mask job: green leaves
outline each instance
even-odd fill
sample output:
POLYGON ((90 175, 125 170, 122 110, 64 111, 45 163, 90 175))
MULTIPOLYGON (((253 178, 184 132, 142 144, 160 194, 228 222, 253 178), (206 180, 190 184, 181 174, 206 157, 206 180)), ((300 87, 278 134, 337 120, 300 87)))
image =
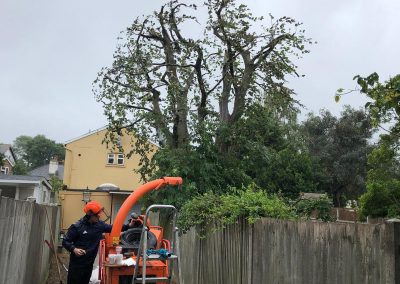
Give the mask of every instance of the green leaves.
POLYGON ((396 144, 397 138, 395 138, 391 135, 381 135, 381 139, 378 145, 368 157, 368 173, 367 192, 360 197, 360 204, 361 212, 364 216, 381 217, 400 217, 400 167, 399 156, 396 144))
POLYGON ((18 175, 27 175, 29 173, 30 169, 24 161, 20 159, 17 159, 14 167, 13 168, 13 174, 18 175))
POLYGON ((344 198, 355 199, 365 190, 365 183, 367 167, 367 162, 366 157, 371 148, 368 144, 368 140, 373 133, 370 119, 364 111, 351 109, 350 107, 346 107, 339 118, 334 117, 329 111, 321 111, 319 117, 311 113, 307 120, 303 123, 302 130, 307 148, 314 161, 313 167, 318 178, 318 191, 323 192, 328 192, 335 197, 335 205, 338 207, 344 198))
MULTIPOLYGON (((65 153, 63 145, 47 138, 43 135, 36 135, 35 137, 25 136, 23 135, 16 138, 13 147, 15 150, 17 157, 22 160, 27 168, 32 169, 39 166, 43 165, 49 162, 52 157, 57 156, 60 160, 64 160, 65 153)), ((21 164, 20 167, 21 172, 25 172, 26 170, 21 164)))
POLYGON ((299 216, 303 218, 309 219, 314 216, 315 218, 326 222, 330 221, 334 221, 334 218, 330 214, 331 210, 333 206, 331 199, 326 196, 318 199, 313 199, 307 200, 303 199, 296 203, 295 208, 296 208, 296 212, 299 216))
POLYGON ((254 223, 262 217, 268 217, 282 219, 295 219, 296 215, 292 207, 287 204, 284 200, 276 195, 271 195, 267 193, 253 184, 239 189, 234 188, 227 194, 219 196, 212 193, 206 193, 193 199, 185 204, 182 208, 179 216, 178 223, 183 232, 187 231, 193 226, 197 226, 200 230, 200 235, 203 237, 207 235, 213 227, 212 224, 217 224, 223 227, 235 223, 242 218, 247 220, 250 224, 254 223))
POLYGON ((264 101, 280 112, 281 117, 295 116, 297 103, 293 98, 294 91, 285 86, 287 75, 296 74, 297 67, 291 60, 306 52, 311 40, 304 36, 304 31, 297 28, 302 25, 290 17, 272 18, 261 30, 254 27, 262 25, 263 17, 255 17, 245 5, 233 1, 209 0, 204 4, 209 13, 202 37, 195 37, 190 33, 184 33, 182 26, 189 20, 196 20, 196 6, 186 4, 181 1, 170 1, 152 15, 136 19, 126 32, 114 55, 114 61, 112 65, 101 70, 93 83, 95 95, 98 101, 102 103, 112 131, 128 125, 132 133, 151 139, 172 148, 185 147, 203 142, 194 140, 197 125, 202 123, 213 124, 214 131, 208 133, 215 141, 219 141, 217 130, 240 119, 248 106, 264 101), (234 102, 233 106, 228 106, 229 102, 234 102))
POLYGON ((50 178, 49 182, 52 188, 52 191, 57 192, 61 190, 62 190, 63 185, 63 181, 58 178, 55 176, 51 176, 51 180, 50 178))
POLYGON ((312 43, 298 23, 291 17, 272 18, 263 24, 263 17, 255 17, 246 6, 233 0, 207 0, 201 9, 207 9, 208 16, 201 35, 197 36, 184 28, 185 23, 194 21, 199 12, 182 1, 170 1, 153 14, 136 20, 127 30, 114 55, 114 63, 110 66, 102 69, 94 83, 94 90, 98 101, 102 103, 109 122, 107 142, 112 144, 116 138, 112 135, 125 127, 128 134, 137 137, 129 155, 136 154, 141 157, 139 172, 144 180, 166 175, 181 175, 185 181, 183 192, 163 191, 153 193, 146 198, 150 204, 154 201, 172 203, 179 207, 196 196, 211 192, 215 194, 223 194, 231 187, 247 186, 254 182, 276 193, 296 197, 300 191, 315 188, 309 156, 296 147, 299 139, 290 131, 298 112, 299 102, 293 99, 294 91, 286 85, 288 75, 297 75, 294 60, 308 52, 308 46, 312 43), (156 141, 162 146, 152 158, 148 159, 148 140, 156 141))
MULTIPOLYGON (((379 83, 379 75, 375 72, 366 77, 362 77, 358 75, 354 77, 360 87, 360 92, 366 95, 371 101, 366 104, 365 106, 371 116, 375 126, 385 123, 391 123, 395 125, 399 123, 400 113, 400 75, 396 75, 383 83, 379 83)), ((394 136, 398 136, 399 133, 396 127, 392 127, 390 130, 394 136)))

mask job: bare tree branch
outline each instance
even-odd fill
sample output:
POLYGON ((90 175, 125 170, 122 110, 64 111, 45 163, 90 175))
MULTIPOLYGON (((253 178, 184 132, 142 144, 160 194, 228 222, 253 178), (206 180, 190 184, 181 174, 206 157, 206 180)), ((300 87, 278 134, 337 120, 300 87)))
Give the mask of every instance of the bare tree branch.
POLYGON ((227 74, 226 72, 225 74, 223 74, 219 80, 217 82, 207 93, 207 95, 211 94, 221 83, 225 78, 227 74))
POLYGON ((188 64, 184 65, 180 64, 168 64, 165 62, 161 62, 163 63, 152 63, 152 65, 160 66, 164 66, 166 67, 170 66, 177 67, 186 68, 191 67, 195 67, 195 64, 188 64))
POLYGON ((265 60, 265 59, 274 49, 278 44, 285 40, 286 40, 293 36, 289 34, 284 34, 275 38, 271 41, 265 46, 261 48, 259 52, 254 56, 252 60, 254 65, 258 66, 261 62, 265 60))
POLYGON ((127 104, 123 104, 125 107, 133 109, 144 110, 149 112, 153 112, 153 110, 145 107, 138 106, 127 104))

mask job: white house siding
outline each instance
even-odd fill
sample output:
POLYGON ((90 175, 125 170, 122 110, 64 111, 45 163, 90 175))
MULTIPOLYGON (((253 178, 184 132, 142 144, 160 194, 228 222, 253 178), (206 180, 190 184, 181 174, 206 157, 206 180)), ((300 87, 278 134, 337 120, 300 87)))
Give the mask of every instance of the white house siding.
POLYGON ((44 203, 44 198, 43 189, 42 185, 38 185, 40 184, 36 185, 35 185, 33 197, 35 198, 37 203, 42 204, 40 203, 44 203))
POLYGON ((19 200, 26 200, 29 198, 27 197, 33 196, 34 190, 30 187, 20 187, 19 190, 19 200))

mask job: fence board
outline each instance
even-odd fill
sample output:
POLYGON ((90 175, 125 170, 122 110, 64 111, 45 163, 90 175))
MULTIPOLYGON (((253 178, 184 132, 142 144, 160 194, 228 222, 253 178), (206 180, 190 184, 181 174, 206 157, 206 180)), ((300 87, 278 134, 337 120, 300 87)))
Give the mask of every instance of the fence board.
POLYGON ((194 228, 180 238, 181 255, 180 264, 183 284, 212 283, 247 284, 271 283, 275 284, 298 283, 310 284, 363 283, 386 283, 391 284, 400 283, 399 274, 394 267, 399 266, 400 254, 397 247, 400 239, 400 223, 369 224, 351 223, 331 223, 304 221, 289 221, 264 218, 252 225, 242 221, 232 226, 214 232, 206 239, 200 239, 194 228))
POLYGON ((45 246, 44 239, 50 240, 50 229, 53 230, 53 235, 58 237, 58 220, 60 212, 58 206, 49 206, 41 205, 25 201, 18 201, 9 198, 1 197, 0 202, 0 283, 30 283, 34 284, 44 283, 48 273, 50 259, 51 255, 49 249, 45 246), (46 219, 46 209, 50 220, 50 228, 46 219))

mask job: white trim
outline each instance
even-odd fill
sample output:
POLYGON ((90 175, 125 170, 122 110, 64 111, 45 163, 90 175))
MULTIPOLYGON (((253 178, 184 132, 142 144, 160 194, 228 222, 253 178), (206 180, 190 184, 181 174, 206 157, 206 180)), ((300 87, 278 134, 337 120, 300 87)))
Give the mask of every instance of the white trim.
POLYGON ((116 153, 116 157, 117 157, 116 161, 116 165, 124 165, 125 163, 125 155, 121 153, 116 153), (119 162, 121 158, 122 162, 123 163, 119 163, 119 162), (120 159, 120 154, 122 156, 120 159))
POLYGON ((13 168, 15 165, 15 161, 14 163, 11 161, 10 160, 8 157, 5 157, 5 161, 6 159, 13 168))
POLYGON ((9 175, 10 170, 9 167, 5 166, 1 166, 0 168, 0 172, 4 174, 5 175, 9 175))
POLYGON ((70 144, 70 143, 81 139, 94 134, 106 129, 107 129, 107 126, 102 126, 104 127, 101 127, 92 131, 87 132, 89 133, 84 134, 72 139, 66 141, 64 144, 70 144))
POLYGON ((0 184, 40 184, 44 183, 49 190, 51 187, 51 185, 44 179, 39 181, 29 180, 14 180, 4 179, 0 179, 0 184))
POLYGON ((107 156, 106 164, 109 165, 114 165, 115 163, 115 154, 113 153, 108 153, 107 156), (112 163, 110 163, 110 161, 112 158, 112 163))
POLYGON ((28 184, 39 184, 43 181, 24 180, 12 180, 4 179, 0 179, 0 183, 11 183, 28 184))
POLYGON ((125 166, 125 154, 121 153, 108 153, 107 156, 106 161, 106 165, 109 166, 125 166), (123 163, 119 163, 120 159, 122 162, 123 163), (109 161, 112 160, 112 163, 109 161), (121 156, 123 157, 120 157, 121 156))

